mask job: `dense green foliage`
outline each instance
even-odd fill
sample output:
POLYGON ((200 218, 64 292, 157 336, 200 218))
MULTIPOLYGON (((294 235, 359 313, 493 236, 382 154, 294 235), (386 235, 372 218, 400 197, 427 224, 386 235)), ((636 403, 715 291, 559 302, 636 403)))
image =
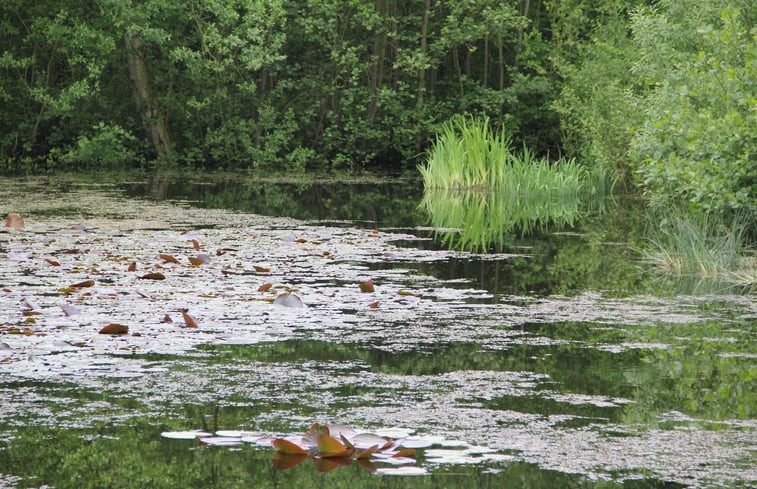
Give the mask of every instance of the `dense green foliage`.
POLYGON ((455 118, 443 124, 440 133, 428 152, 427 162, 419 167, 426 188, 439 189, 486 189, 499 191, 515 196, 565 197, 570 196, 576 198, 582 193, 595 191, 588 172, 573 159, 562 159, 552 162, 545 158, 537 159, 526 147, 519 153, 514 151, 504 130, 497 132, 492 129, 488 120, 455 118))
MULTIPOLYGON (((619 177, 643 189, 654 204, 681 205, 696 213, 743 213, 752 216, 757 210, 757 97, 756 81, 757 48, 756 6, 754 0, 712 0, 692 3, 662 0, 651 6, 639 0, 607 12, 609 19, 593 29, 595 39, 590 43, 579 43, 578 56, 559 65, 564 76, 563 93, 554 107, 561 113, 567 136, 564 142, 570 153, 592 164, 614 168, 619 177)), ((614 2, 601 2, 609 7, 614 2)))
POLYGON ((5 169, 15 170, 76 164, 107 166, 115 162, 170 161, 214 167, 294 167, 331 162, 341 166, 411 158, 425 145, 436 124, 459 112, 485 112, 542 150, 555 144, 554 122, 545 125, 546 103, 556 92, 548 76, 541 35, 548 25, 542 3, 485 1, 470 2, 417 0, 412 2, 338 0, 296 1, 274 0, 201 0, 177 3, 154 0, 129 2, 68 0, 64 2, 10 0, 0 5, 0 84, 4 110, 0 117, 0 156, 5 169))
POLYGON ((749 11, 730 6, 720 10, 704 3, 692 9, 670 1, 667 6, 667 19, 656 13, 642 11, 634 20, 633 26, 639 46, 640 58, 633 68, 637 74, 656 86, 642 101, 644 122, 635 134, 631 146, 632 160, 638 164, 640 175, 654 195, 673 195, 698 210, 715 211, 726 209, 744 209, 757 212, 757 58, 754 4, 749 11), (659 40, 653 50, 651 44, 653 39, 659 40))
POLYGON ((64 167, 105 168, 152 163, 264 169, 376 167, 389 162, 412 168, 443 122, 458 114, 481 115, 539 156, 564 154, 601 171, 612 171, 621 188, 645 190, 652 202, 678 201, 696 212, 757 212, 757 118, 755 88, 755 0, 707 0, 693 3, 668 0, 478 0, 463 2, 448 0, 310 0, 195 0, 188 2, 95 0, 39 1, 7 0, 0 5, 0 166, 6 171, 31 171, 64 167))

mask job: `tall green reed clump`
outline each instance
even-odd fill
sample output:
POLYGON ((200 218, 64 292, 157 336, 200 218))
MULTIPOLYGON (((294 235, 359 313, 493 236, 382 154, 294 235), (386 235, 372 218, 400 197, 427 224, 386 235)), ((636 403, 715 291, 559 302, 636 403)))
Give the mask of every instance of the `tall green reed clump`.
POLYGON ((418 167, 426 188, 443 189, 484 189, 505 192, 515 195, 572 196, 584 193, 593 193, 597 190, 593 182, 606 178, 594 176, 573 159, 562 159, 552 162, 545 158, 538 158, 526 148, 517 153, 512 150, 512 142, 504 130, 494 131, 486 118, 481 119, 462 117, 456 117, 444 123, 434 143, 427 154, 427 161, 418 167))
POLYGON ((676 277, 693 277, 722 280, 748 286, 757 285, 757 258, 754 245, 749 242, 749 231, 750 222, 742 217, 727 219, 706 214, 695 214, 669 209, 666 214, 673 217, 659 217, 660 211, 651 213, 646 235, 648 244, 643 251, 644 257, 662 271, 676 277))

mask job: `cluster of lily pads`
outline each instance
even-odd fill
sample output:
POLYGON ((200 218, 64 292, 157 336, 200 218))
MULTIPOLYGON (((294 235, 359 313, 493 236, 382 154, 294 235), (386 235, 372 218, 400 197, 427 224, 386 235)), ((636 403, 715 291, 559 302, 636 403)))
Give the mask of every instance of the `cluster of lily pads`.
MULTIPOLYGON (((218 446, 237 446, 246 443, 273 448, 277 451, 273 456, 273 466, 279 470, 287 470, 296 467, 308 459, 312 461, 316 470, 320 472, 328 472, 337 468, 355 463, 373 473, 388 475, 427 475, 427 469, 416 465, 416 450, 434 446, 449 447, 464 447, 469 446, 464 442, 449 440, 434 436, 411 436, 412 432, 400 428, 382 429, 372 432, 359 432, 350 426, 339 424, 325 424, 313 423, 304 435, 293 435, 281 437, 261 437, 255 433, 240 431, 218 431, 213 434, 200 431, 178 431, 161 433, 164 438, 199 440, 203 445, 218 446)), ((461 450, 437 449, 423 454, 431 459, 445 457, 447 452, 461 453, 461 450)))

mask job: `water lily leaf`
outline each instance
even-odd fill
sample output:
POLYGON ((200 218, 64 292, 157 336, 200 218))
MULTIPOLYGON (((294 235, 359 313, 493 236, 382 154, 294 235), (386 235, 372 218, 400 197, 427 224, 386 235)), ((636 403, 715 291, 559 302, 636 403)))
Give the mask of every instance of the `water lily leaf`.
POLYGON ((382 437, 391 438, 396 440, 401 438, 405 438, 411 435, 413 431, 404 428, 398 427, 389 427, 387 428, 379 428, 375 430, 375 434, 382 437))
POLYGON ((373 459, 378 462, 396 466, 409 465, 415 464, 416 462, 415 458, 405 457, 395 457, 394 454, 396 452, 390 452, 388 453, 379 451, 373 454, 373 459))
POLYGON ((288 440, 281 438, 275 438, 272 443, 273 447, 279 452, 286 455, 307 455, 307 451, 303 448, 288 440))
POLYGON ((339 467, 344 466, 351 465, 353 461, 352 458, 344 457, 339 458, 318 458, 314 459, 314 466, 317 471, 324 473, 329 472, 339 467))
POLYGON ((128 267, 127 270, 129 272, 134 272, 137 270, 137 266, 136 262, 131 262, 128 267))
POLYGON ((199 437, 208 437, 212 435, 206 432, 198 431, 169 431, 167 432, 162 432, 161 436, 165 438, 179 440, 193 440, 199 437))
POLYGON ((265 292, 271 288, 273 284, 271 283, 264 283, 266 284, 262 284, 257 290, 259 292, 265 292))
POLYGON ((364 450, 358 453, 357 453, 356 457, 358 460, 363 459, 368 459, 372 456, 371 455, 378 451, 379 445, 374 445, 364 450))
POLYGON ((64 315, 70 317, 81 313, 81 311, 77 308, 71 305, 67 304, 63 304, 59 306, 63 310, 64 315))
MULTIPOLYGON (((259 446, 271 447, 273 446, 273 442, 276 438, 266 437, 254 437, 256 438, 251 438, 247 441, 259 446)), ((245 441, 244 439, 243 437, 243 441, 245 441)))
POLYGON ((426 448, 432 446, 435 442, 431 439, 413 438, 403 439, 399 446, 406 448, 426 448))
POLYGON ((119 335, 128 334, 128 326, 123 325, 115 323, 111 323, 103 327, 99 332, 99 334, 119 335))
POLYGON ((195 319, 188 314, 184 311, 181 311, 181 313, 186 325, 186 327, 193 328, 198 328, 198 325, 195 319))
POLYGON ((216 436, 223 437, 239 438, 241 439, 244 434, 244 432, 239 430, 217 430, 215 433, 216 436))
POLYGON ((344 446, 338 439, 326 434, 317 434, 316 439, 319 455, 326 458, 332 458, 345 457, 351 455, 351 451, 344 446))
POLYGON ((378 468, 378 466, 366 458, 357 458, 356 461, 360 466, 366 470, 367 470, 372 473, 376 472, 378 468))
POLYGON ((373 281, 370 279, 366 281, 359 284, 359 287, 362 293, 371 293, 375 291, 373 281))
POLYGON ((328 434, 334 437, 345 437, 350 438, 356 435, 357 433, 353 428, 349 426, 344 424, 339 424, 329 423, 324 425, 328 430, 327 434, 328 434))
POLYGON ((70 285, 70 287, 75 288, 82 288, 91 287, 95 285, 95 281, 90 279, 85 281, 70 285))
POLYGON ((317 436, 323 434, 330 435, 330 432, 328 426, 323 424, 317 423, 313 423, 306 432, 302 438, 303 442, 304 443, 310 446, 317 446, 317 436))
POLYGON ((158 280, 164 280, 166 277, 162 273, 158 272, 151 272, 153 273, 148 273, 140 277, 141 279, 158 280))
POLYGON ((20 230, 24 229, 24 221, 22 217, 16 213, 9 213, 6 218, 5 227, 7 227, 15 229, 20 230))
POLYGON ((392 457, 397 458, 404 457, 411 458, 415 458, 416 454, 416 450, 413 448, 405 448, 398 451, 392 455, 392 457))
POLYGON ((169 254, 162 254, 162 253, 158 256, 166 262, 170 263, 179 264, 179 261, 173 256, 169 254))
POLYGON ((299 297, 293 293, 283 293, 276 297, 273 302, 274 304, 286 307, 295 308, 300 308, 305 306, 299 297))
POLYGON ((198 438, 200 442, 206 445, 217 446, 237 446, 242 444, 241 438, 221 437, 211 437, 198 438))
POLYGON ((352 437, 351 441, 356 447, 361 449, 365 449, 369 448, 374 445, 378 445, 380 447, 384 446, 387 442, 387 439, 383 438, 371 433, 364 433, 356 436, 352 437))
POLYGON ((287 454, 280 452, 276 452, 273 457, 273 464, 274 468, 278 470, 283 471, 293 468, 301 464, 305 460, 307 459, 307 455, 303 454, 287 454))

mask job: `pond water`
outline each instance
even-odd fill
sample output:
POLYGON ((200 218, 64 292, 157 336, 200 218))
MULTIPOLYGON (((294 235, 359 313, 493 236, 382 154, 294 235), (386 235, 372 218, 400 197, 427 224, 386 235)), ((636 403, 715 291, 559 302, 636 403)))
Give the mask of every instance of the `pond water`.
POLYGON ((757 364, 755 296, 717 285, 675 281, 658 276, 642 263, 637 250, 643 242, 639 204, 621 199, 561 210, 532 222, 520 215, 503 224, 500 210, 513 202, 465 196, 430 203, 414 178, 374 179, 369 182, 287 183, 221 176, 126 179, 109 184, 65 178, 7 180, 0 190, 0 212, 22 214, 24 230, 0 229, 0 488, 349 487, 402 488, 577 487, 584 488, 753 487, 757 482, 756 451, 757 364), (383 460, 327 466, 317 457, 281 471, 264 439, 302 434, 313 423, 345 423, 358 431, 430 441, 404 466, 383 460), (233 443, 228 446, 167 438, 163 432, 206 431, 233 443), (97 334, 111 322, 128 326, 126 335, 97 334), (497 209, 495 217, 470 217, 473 208, 497 209), (278 303, 284 294, 292 294, 289 308, 278 303), (482 232, 464 226, 483 219, 482 232), (199 327, 188 327, 182 313, 189 315, 199 327), (464 209, 459 225, 450 216, 464 209), (164 280, 142 278, 160 272, 164 280), (360 290, 369 279, 375 290, 360 290))

